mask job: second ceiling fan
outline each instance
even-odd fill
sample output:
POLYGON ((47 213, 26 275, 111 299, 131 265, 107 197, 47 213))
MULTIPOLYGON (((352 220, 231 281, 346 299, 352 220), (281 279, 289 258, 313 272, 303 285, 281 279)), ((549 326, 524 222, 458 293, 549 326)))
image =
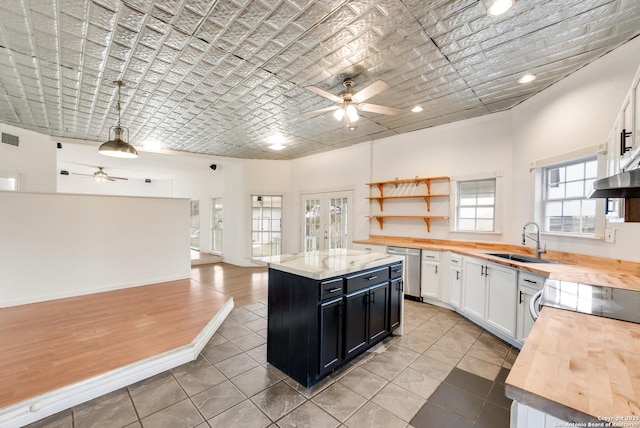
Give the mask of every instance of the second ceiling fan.
POLYGON ((400 113, 401 109, 395 107, 366 103, 364 101, 390 88, 388 84, 382 80, 378 80, 357 92, 353 91, 353 80, 347 79, 342 83, 345 88, 336 95, 328 92, 316 86, 307 86, 306 89, 330 100, 340 104, 302 113, 300 115, 311 115, 335 110, 334 117, 338 120, 344 121, 345 125, 348 129, 353 130, 357 128, 356 122, 359 120, 358 110, 374 113, 388 115, 396 115, 400 113))
POLYGON ((84 176, 88 177, 92 177, 96 179, 96 181, 100 182, 109 181, 124 180, 128 180, 127 178, 110 176, 103 170, 103 167, 98 167, 97 166, 98 170, 92 174, 72 173, 74 175, 84 176))

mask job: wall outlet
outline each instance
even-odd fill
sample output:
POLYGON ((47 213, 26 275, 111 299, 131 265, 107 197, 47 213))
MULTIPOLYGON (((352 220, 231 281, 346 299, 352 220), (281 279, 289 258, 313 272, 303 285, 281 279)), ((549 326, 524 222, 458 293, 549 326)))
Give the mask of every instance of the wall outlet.
POLYGON ((615 241, 615 229, 613 228, 605 228, 604 233, 605 238, 605 242, 610 243, 614 243, 615 241))

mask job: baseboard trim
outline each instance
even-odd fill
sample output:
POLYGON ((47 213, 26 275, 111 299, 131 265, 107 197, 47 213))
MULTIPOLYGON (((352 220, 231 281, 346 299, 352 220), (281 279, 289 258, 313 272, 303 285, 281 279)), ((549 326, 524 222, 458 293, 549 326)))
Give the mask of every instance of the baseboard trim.
POLYGON ((234 306, 233 298, 229 298, 222 308, 210 321, 191 343, 187 345, 88 379, 23 401, 7 407, 0 409, 0 428, 10 428, 18 426, 23 426, 103 395, 196 359, 198 355, 230 313, 234 306))

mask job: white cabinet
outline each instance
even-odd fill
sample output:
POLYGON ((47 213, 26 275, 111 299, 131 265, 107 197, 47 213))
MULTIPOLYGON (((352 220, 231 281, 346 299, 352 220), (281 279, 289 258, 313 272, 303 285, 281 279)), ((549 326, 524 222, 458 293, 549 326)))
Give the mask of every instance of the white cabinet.
POLYGON ((440 257, 440 251, 422 250, 421 282, 421 296, 425 299, 440 300, 440 284, 441 280, 440 257))
POLYGON ((487 283, 487 322, 511 337, 515 337, 516 333, 516 306, 517 284, 517 271, 513 269, 487 264, 485 271, 485 276, 487 283))
POLYGON ((463 261, 462 312, 467 315, 480 321, 482 326, 487 328, 494 333, 499 334, 504 338, 514 339, 516 331, 516 306, 517 284, 517 270, 486 262, 482 260, 464 257, 463 261))
POLYGON ((460 308, 462 299, 462 257, 451 253, 449 263, 449 303, 456 308, 460 308))
POLYGON ((618 137, 618 152, 620 156, 620 169, 628 170, 636 166, 636 161, 640 156, 640 68, 635 76, 630 89, 625 98, 622 106, 619 119, 621 131, 618 137))
POLYGON ((463 269, 464 273, 463 280, 463 288, 462 311, 483 320, 486 318, 486 283, 484 273, 485 261, 469 258, 463 258, 463 269))
POLYGON ((529 310, 529 303, 534 294, 542 289, 545 278, 528 272, 520 271, 518 281, 518 296, 517 319, 517 333, 516 337, 519 342, 524 343, 534 323, 529 310))

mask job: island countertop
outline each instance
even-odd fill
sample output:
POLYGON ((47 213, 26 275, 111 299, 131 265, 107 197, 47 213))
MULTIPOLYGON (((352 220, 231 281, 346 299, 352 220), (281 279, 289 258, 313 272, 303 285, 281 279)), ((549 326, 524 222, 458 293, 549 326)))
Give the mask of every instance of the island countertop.
POLYGON ((364 250, 338 249, 278 255, 259 258, 256 261, 266 264, 270 268, 310 278, 319 280, 361 271, 405 260, 403 256, 392 255, 364 250))

